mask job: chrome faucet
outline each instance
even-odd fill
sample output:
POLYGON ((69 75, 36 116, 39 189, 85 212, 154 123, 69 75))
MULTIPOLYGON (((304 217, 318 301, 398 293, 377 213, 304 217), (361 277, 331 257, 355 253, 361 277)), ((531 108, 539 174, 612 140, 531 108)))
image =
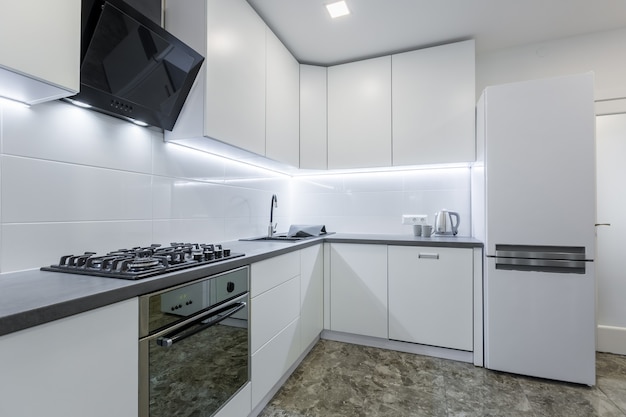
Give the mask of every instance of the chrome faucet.
POLYGON ((277 198, 276 194, 273 194, 272 197, 271 201, 270 218, 268 229, 268 237, 272 237, 276 230, 277 224, 278 223, 274 224, 273 219, 273 214, 274 208, 277 208, 277 198))

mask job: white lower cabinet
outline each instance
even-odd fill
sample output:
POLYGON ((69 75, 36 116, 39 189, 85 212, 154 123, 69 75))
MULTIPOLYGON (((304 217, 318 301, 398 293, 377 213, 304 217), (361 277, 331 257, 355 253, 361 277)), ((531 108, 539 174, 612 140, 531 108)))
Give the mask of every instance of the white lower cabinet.
POLYGON ((229 401, 226 405, 225 405, 216 413, 214 417, 220 417, 249 416, 251 409, 251 384, 248 383, 233 397, 229 401))
POLYGON ((389 338, 396 340, 468 351, 473 351, 473 250, 461 248, 432 247, 388 246, 389 311, 389 338))
POLYGON ((251 265, 251 404, 253 411, 266 398, 301 356, 304 351, 320 334, 323 324, 323 307, 322 302, 323 280, 323 256, 322 245, 320 244, 262 261, 251 265))
POLYGON ((296 276, 288 281, 256 297, 252 298, 251 303, 252 320, 251 335, 251 351, 253 354, 293 321, 299 317, 300 313, 300 277, 296 276))
POLYGON ((378 245, 339 243, 332 243, 330 253, 330 330, 380 338, 388 338, 387 277, 387 245, 378 245))
POLYGON ((324 269, 323 246, 320 244, 301 250, 301 308, 300 312, 301 338, 302 349, 306 349, 320 334, 323 329, 323 279, 324 269))
POLYGON ((10 334, 0 337, 0 369, 4 377, 0 379, 0 416, 23 417, 41 416, 54 417, 80 416, 101 417, 132 417, 138 414, 138 299, 128 300, 10 334))
POLYGON ((300 354, 299 318, 297 318, 278 334, 273 339, 260 349, 252 354, 251 363, 252 387, 252 408, 254 409, 264 398, 295 362, 298 358, 300 354))

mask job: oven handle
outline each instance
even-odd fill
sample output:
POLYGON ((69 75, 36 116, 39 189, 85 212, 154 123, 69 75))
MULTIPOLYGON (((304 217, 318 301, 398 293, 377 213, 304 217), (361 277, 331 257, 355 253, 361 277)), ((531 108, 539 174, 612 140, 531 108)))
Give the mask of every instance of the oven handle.
POLYGON ((246 302, 238 302, 226 306, 211 313, 213 314, 205 315, 191 322, 171 333, 157 338, 156 341, 157 345, 167 348, 178 342, 198 333, 215 325, 236 313, 246 306, 246 302), (197 325, 207 320, 208 318, 209 321, 201 325, 197 325), (220 315, 218 317, 212 320, 210 318, 220 315), (188 330, 196 325, 198 327, 188 330))

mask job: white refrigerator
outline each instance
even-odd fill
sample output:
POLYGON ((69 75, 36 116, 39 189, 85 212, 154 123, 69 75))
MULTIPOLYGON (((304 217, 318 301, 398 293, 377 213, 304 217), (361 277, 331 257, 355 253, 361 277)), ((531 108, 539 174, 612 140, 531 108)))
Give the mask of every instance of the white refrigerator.
POLYGON ((487 87, 481 96, 477 108, 477 163, 473 170, 473 201, 475 236, 485 241, 485 324, 485 366, 490 369, 531 376, 595 386, 595 278, 594 274, 595 236, 595 127, 593 73, 530 81, 487 87))

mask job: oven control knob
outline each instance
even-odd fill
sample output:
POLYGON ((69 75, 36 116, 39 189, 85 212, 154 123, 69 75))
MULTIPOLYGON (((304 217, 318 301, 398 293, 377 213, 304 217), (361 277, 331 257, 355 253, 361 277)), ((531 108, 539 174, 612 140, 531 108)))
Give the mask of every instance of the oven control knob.
POLYGON ((235 289, 235 284, 232 282, 228 282, 226 288, 228 293, 230 293, 234 291, 235 289))

